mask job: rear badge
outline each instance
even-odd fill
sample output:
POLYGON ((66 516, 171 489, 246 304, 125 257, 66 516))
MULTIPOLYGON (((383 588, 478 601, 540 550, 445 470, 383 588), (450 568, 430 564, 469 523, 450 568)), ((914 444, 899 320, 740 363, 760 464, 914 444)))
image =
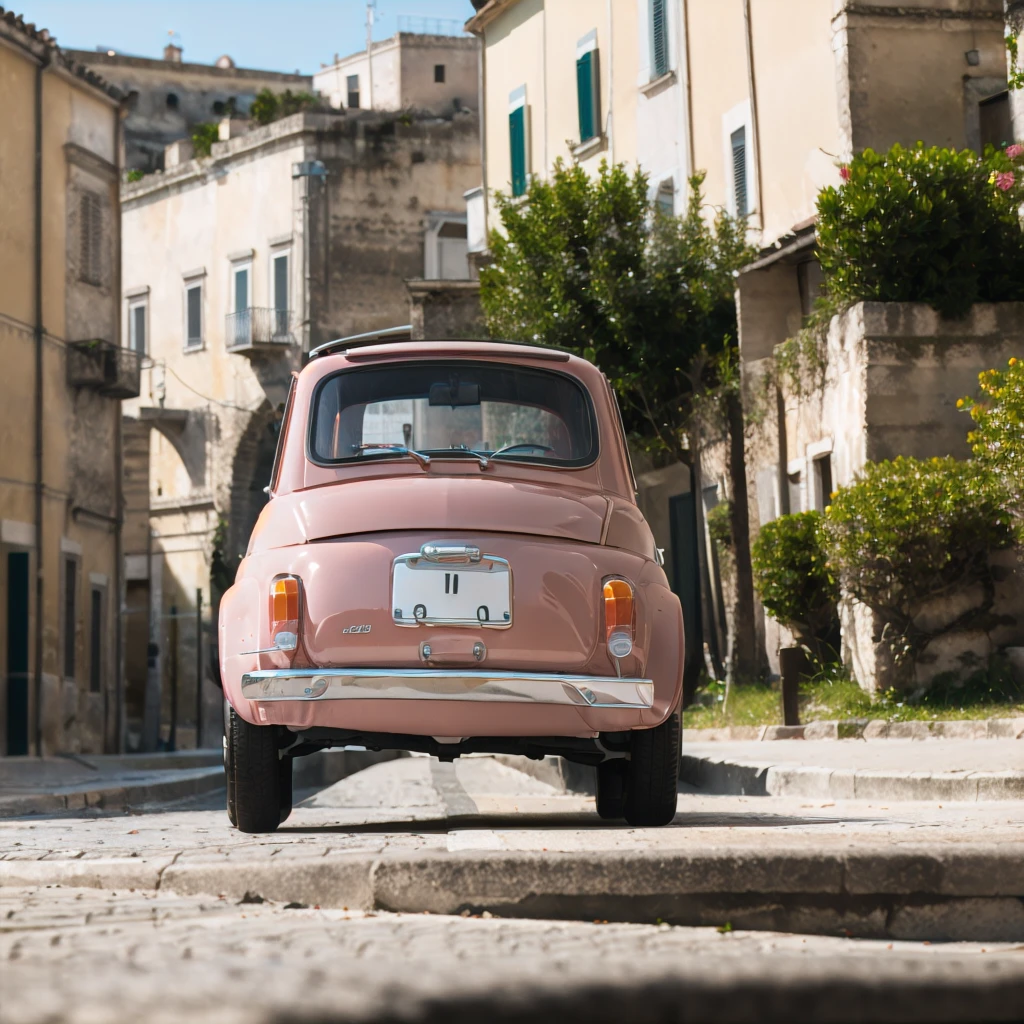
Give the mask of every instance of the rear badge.
POLYGON ((371 625, 366 624, 364 625, 354 625, 347 627, 341 631, 345 634, 356 633, 371 633, 371 625))

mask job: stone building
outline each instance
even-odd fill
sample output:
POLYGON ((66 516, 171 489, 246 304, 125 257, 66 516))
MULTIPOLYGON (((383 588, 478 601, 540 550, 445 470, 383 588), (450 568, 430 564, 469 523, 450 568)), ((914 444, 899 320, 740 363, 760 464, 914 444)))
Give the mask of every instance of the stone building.
POLYGON ((127 114, 124 124, 126 169, 150 172, 163 168, 164 148, 176 140, 188 138, 198 124, 218 121, 227 114, 246 115, 260 90, 311 92, 313 79, 309 76, 235 67, 231 56, 222 56, 212 65, 184 62, 182 47, 170 44, 164 50, 163 59, 144 58, 101 49, 67 51, 70 58, 90 68, 120 89, 127 98, 127 114))
POLYGON ((400 32, 387 39, 372 43, 370 49, 339 59, 315 72, 312 79, 313 88, 335 108, 392 111, 411 109, 443 114, 464 109, 477 111, 478 83, 478 43, 472 36, 451 36, 406 32, 400 32))
POLYGON ((4 111, 0 166, 0 341, 4 374, 0 404, 0 711, 0 755, 116 752, 122 745, 121 601, 122 593, 121 399, 138 395, 138 356, 120 345, 120 92, 60 50, 48 34, 0 7, 0 66, 4 111))
MULTIPOLYGON (((282 406, 291 377, 311 348, 332 338, 404 324, 410 315, 405 279, 423 277, 452 256, 437 225, 465 223, 461 195, 480 178, 477 118, 468 112, 443 118, 400 113, 302 113, 230 138, 239 122, 228 120, 210 158, 176 163, 172 152, 165 171, 124 187, 122 194, 124 246, 122 300, 125 328, 134 348, 145 353, 140 399, 126 406, 132 439, 148 436, 148 528, 137 535, 141 547, 129 552, 129 590, 152 609, 149 632, 160 651, 153 668, 146 667, 144 621, 129 638, 129 698, 144 745, 154 744, 159 718, 168 721, 172 660, 189 667, 179 696, 183 722, 192 721, 195 691, 191 666, 201 666, 205 680, 216 670, 209 616, 199 652, 186 636, 199 593, 207 610, 229 584, 265 498, 282 406)), ((207 729, 217 730, 219 690, 206 685, 207 729)))

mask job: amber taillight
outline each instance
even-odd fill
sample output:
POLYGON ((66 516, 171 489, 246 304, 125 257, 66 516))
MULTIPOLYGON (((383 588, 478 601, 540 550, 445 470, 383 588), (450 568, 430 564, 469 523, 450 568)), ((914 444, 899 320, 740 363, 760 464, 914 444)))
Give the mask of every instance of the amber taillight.
POLYGON ((616 658, 626 657, 631 653, 634 639, 634 591, 632 585, 623 578, 608 578, 603 585, 606 637, 609 653, 616 658))
POLYGON ((271 583, 270 598, 270 635, 275 646, 281 650, 289 651, 296 649, 299 630, 301 585, 298 577, 287 575, 275 578, 271 583))

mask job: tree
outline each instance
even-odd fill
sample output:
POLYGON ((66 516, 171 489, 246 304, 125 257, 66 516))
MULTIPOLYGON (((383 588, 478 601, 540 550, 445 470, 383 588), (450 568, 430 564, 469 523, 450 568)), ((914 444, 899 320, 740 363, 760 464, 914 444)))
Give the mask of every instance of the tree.
POLYGON ((491 233, 492 264, 481 271, 481 302, 489 331, 494 337, 553 345, 573 351, 600 365, 618 394, 626 431, 634 445, 653 454, 692 464, 699 478, 701 427, 708 417, 694 415, 700 400, 715 396, 728 431, 737 604, 733 610, 730 667, 736 677, 752 677, 757 671, 743 445, 743 422, 735 370, 736 322, 734 274, 755 255, 746 242, 745 222, 720 211, 710 220, 704 216, 701 173, 689 179, 687 210, 680 218, 664 213, 650 197, 647 174, 602 162, 597 177, 557 160, 549 180, 533 179, 524 197, 495 196, 503 230, 491 233))
POLYGON ((568 167, 558 161, 549 180, 532 180, 524 199, 495 196, 503 230, 491 236, 492 264, 481 271, 481 301, 491 336, 548 344, 574 351, 599 364, 618 393, 628 435, 639 447, 689 462, 694 397, 720 384, 721 355, 735 344, 734 274, 753 254, 745 242, 745 223, 720 212, 710 224, 702 214, 701 174, 690 179, 687 212, 679 218, 664 214, 649 197, 647 174, 603 162, 595 179, 578 166, 568 167))

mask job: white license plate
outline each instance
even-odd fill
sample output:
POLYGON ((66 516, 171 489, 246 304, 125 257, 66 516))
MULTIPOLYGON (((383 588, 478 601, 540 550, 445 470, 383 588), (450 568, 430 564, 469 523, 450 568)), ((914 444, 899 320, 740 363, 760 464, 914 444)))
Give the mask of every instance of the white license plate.
POLYGON ((432 625, 506 627, 511 625, 511 576, 508 563, 501 559, 485 556, 476 563, 440 563, 428 561, 417 555, 405 555, 395 560, 393 571, 392 612, 395 623, 406 625, 432 625))

